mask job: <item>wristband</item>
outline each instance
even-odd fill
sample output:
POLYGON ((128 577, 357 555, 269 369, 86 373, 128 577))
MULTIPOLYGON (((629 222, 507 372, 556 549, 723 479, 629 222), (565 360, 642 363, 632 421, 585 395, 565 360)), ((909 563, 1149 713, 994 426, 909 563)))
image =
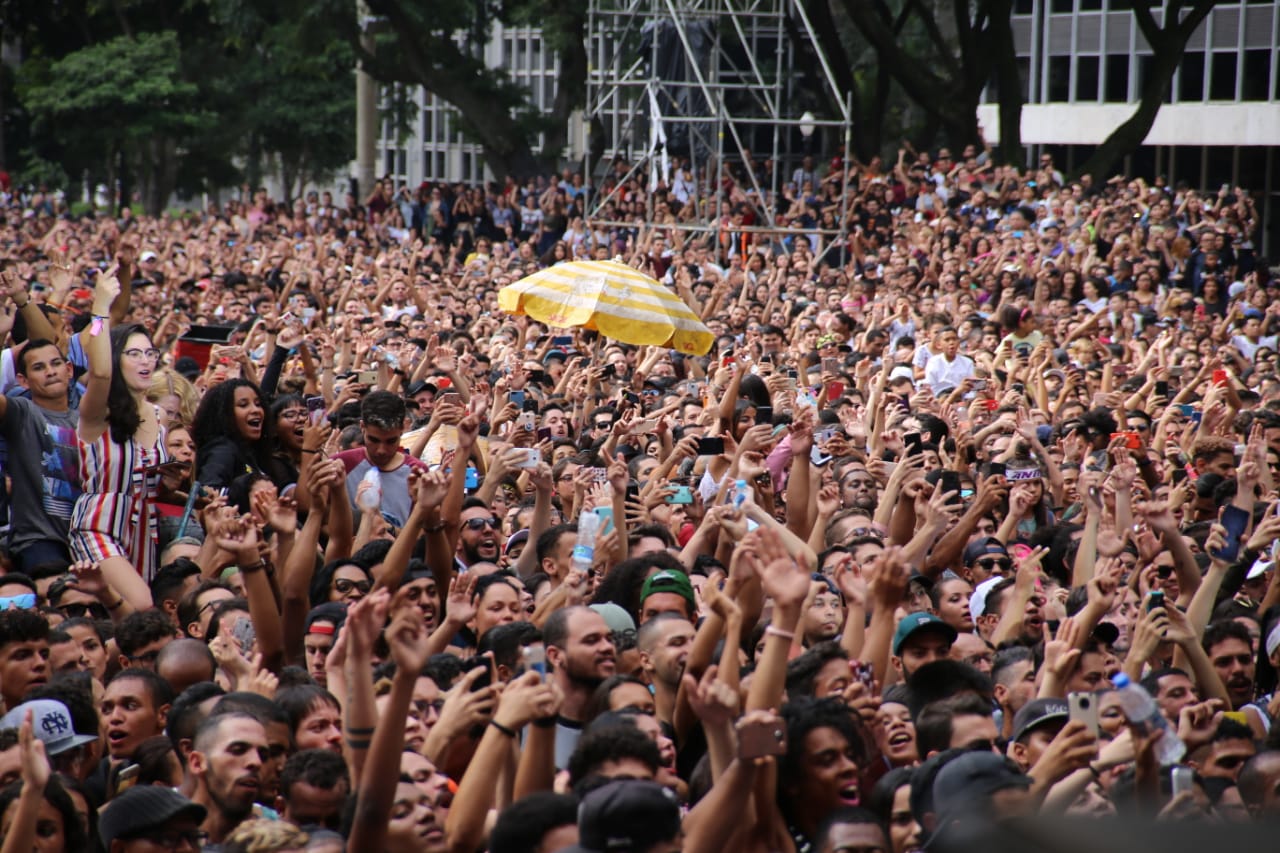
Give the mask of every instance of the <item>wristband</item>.
POLYGON ((301 450, 301 453, 306 454, 317 454, 321 451, 317 449, 305 449, 305 448, 301 450))
POLYGON ((109 316, 94 314, 90 326, 90 337, 96 337, 102 332, 105 322, 109 321, 109 316))
POLYGON ((242 574, 250 574, 267 569, 268 565, 268 562, 264 557, 257 562, 247 565, 240 565, 239 568, 242 574))
POLYGON ((517 738, 517 733, 513 730, 500 723, 495 720, 491 720, 489 725, 500 732, 502 734, 512 739, 517 738))
POLYGON ((552 714, 552 716, 536 719, 531 723, 535 728, 548 729, 554 728, 557 724, 558 720, 556 716, 552 714))
POLYGON ((779 637, 788 641, 794 641, 795 637, 794 632, 789 632, 776 627, 772 625, 768 625, 764 631, 765 635, 779 637))
POLYGON ((446 521, 442 521, 436 524, 424 527, 424 532, 429 533, 436 533, 442 531, 446 526, 446 521))

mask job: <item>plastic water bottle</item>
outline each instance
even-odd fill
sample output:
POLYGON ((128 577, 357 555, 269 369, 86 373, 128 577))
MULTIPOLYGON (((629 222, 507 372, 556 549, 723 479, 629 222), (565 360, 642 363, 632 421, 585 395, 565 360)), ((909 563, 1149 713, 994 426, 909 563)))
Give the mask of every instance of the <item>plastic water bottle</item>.
POLYGON ((601 517, 592 509, 584 509, 579 518, 577 528, 577 539, 572 555, 572 569, 589 575, 594 563, 594 557, 595 545, 602 521, 601 517))
POLYGON ((1127 720, 1134 725, 1149 730, 1162 730, 1164 735, 1154 744, 1157 760, 1164 766, 1175 764, 1182 758, 1186 751, 1185 746, 1148 692, 1139 684, 1134 684, 1126 674, 1118 673, 1112 680, 1127 720))
POLYGON ((362 491, 357 490, 357 502, 360 508, 366 511, 373 510, 380 506, 382 499, 382 493, 379 470, 372 468, 362 477, 362 482, 370 484, 368 488, 362 491))
POLYGON ((745 479, 738 479, 735 482, 731 492, 731 504, 736 509, 742 509, 750 494, 750 489, 745 479))

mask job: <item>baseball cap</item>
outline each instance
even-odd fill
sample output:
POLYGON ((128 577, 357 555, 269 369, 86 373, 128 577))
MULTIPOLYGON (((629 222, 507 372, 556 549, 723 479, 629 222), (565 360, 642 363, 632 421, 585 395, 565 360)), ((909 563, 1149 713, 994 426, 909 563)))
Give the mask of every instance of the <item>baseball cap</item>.
POLYGON ((677 571, 665 570, 656 573, 648 578, 643 584, 640 597, 641 603, 652 594, 660 592, 668 592, 678 594, 687 600, 692 608, 696 608, 697 604, 692 585, 687 575, 677 571))
POLYGON ((1250 318, 1261 319, 1265 316, 1262 311, 1252 307, 1244 309, 1243 315, 1246 319, 1250 318))
POLYGON ((1265 649, 1268 657, 1272 656, 1277 648, 1280 648, 1280 622, 1277 622, 1270 631, 1265 641, 1265 649))
POLYGON ((1263 575, 1274 567, 1274 562, 1267 560, 1260 556, 1250 567, 1246 576, 1246 580, 1252 580, 1263 575))
POLYGON ((647 780, 626 779, 611 782, 586 794, 578 810, 579 843, 564 849, 561 853, 603 853, 616 850, 644 850, 660 842, 673 840, 681 829, 680 808, 674 794, 658 783, 647 780))
POLYGON ((902 647, 906 640, 918 633, 928 630, 942 633, 946 636, 949 642, 953 642, 957 635, 956 630, 934 614, 923 611, 919 611, 907 615, 899 622, 893 638, 893 655, 899 655, 902 647))
MULTIPOLYGON (((1000 791, 1012 788, 1029 788, 1032 780, 1020 771, 1011 760, 990 751, 970 751, 955 757, 939 770, 933 783, 932 801, 939 811, 939 833, 945 831, 943 815, 956 816, 972 808, 976 801, 986 798, 1000 791)), ((932 848, 937 837, 936 833, 925 846, 932 848)))
POLYGON ((1034 729, 1046 723, 1058 721, 1066 721, 1069 717, 1069 711, 1067 703, 1055 698, 1039 698, 1029 702, 1018 711, 1014 719, 1013 730, 1013 740, 1020 740, 1034 729))
POLYGON ((602 616, 611 632, 620 633, 629 631, 634 632, 636 628, 635 622, 631 615, 621 606, 613 603, 590 604, 589 608, 602 616))
POLYGON ((527 542, 529 537, 529 529, 525 528, 517 531, 510 536, 506 542, 502 552, 506 553, 512 547, 521 543, 527 542))
POLYGON ((186 798, 171 788, 151 785, 132 787, 110 801, 99 817, 99 832, 104 845, 109 848, 112 841, 118 838, 130 838, 151 830, 161 828, 175 819, 186 818, 198 824, 203 822, 207 813, 205 807, 186 798))
POLYGON ((188 380, 193 381, 202 373, 199 362, 195 359, 189 356, 182 356, 177 359, 174 364, 174 370, 188 380))
POLYGON ((568 357, 566 350, 556 348, 548 351, 543 357, 542 362, 544 366, 553 360, 557 359, 562 362, 566 361, 568 357))
POLYGON ((140 255, 139 260, 142 262, 154 261, 157 260, 157 256, 155 252, 151 251, 145 251, 140 255))
POLYGON ((60 701, 49 699, 39 699, 22 703, 11 710, 0 719, 0 729, 19 728, 24 721, 27 711, 32 711, 33 733, 44 744, 47 755, 57 755, 73 748, 97 740, 97 735, 77 734, 74 730, 69 709, 60 701))
POLYGON ((1005 578, 1001 576, 993 576, 979 583, 970 596, 970 612, 971 618, 975 619, 985 614, 986 599, 992 589, 1005 578))
POLYGON ((963 560, 966 565, 970 565, 980 557, 987 554, 999 554, 1003 556, 1009 556, 1007 549, 996 537, 987 537, 970 542, 963 551, 963 560))
POLYGON ((904 378, 909 380, 915 382, 914 374, 911 367, 904 365, 900 365, 893 368, 888 379, 892 380, 900 378, 904 378))

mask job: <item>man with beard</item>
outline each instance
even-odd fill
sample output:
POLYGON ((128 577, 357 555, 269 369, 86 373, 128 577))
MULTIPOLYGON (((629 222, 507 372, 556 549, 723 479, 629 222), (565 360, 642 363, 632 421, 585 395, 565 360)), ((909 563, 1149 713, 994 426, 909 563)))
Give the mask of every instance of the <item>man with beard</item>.
POLYGON ((903 680, 907 680, 919 667, 934 661, 947 659, 957 632, 938 617, 926 611, 918 611, 910 614, 900 621, 893 637, 891 664, 903 680))
POLYGON ((575 606, 554 611, 542 628, 547 662, 552 671, 551 676, 564 697, 556 727, 555 760, 557 769, 564 769, 581 735, 588 705, 595 690, 604 679, 614 674, 616 669, 615 650, 612 634, 604 617, 587 607, 575 606))
POLYGON ((867 513, 875 513, 878 492, 875 480, 863 464, 852 464, 844 469, 840 481, 841 507, 845 509, 857 509, 867 513))
POLYGON ((269 757, 269 748, 265 728, 253 717, 241 711, 210 716, 198 729, 188 764, 188 772, 193 782, 192 801, 204 806, 208 813, 201 828, 207 835, 209 844, 219 845, 238 824, 250 816, 261 786, 261 772, 269 757))
POLYGON ((501 528, 501 521, 484 501, 477 498, 468 498, 464 503, 459 518, 459 536, 456 554, 456 559, 461 569, 465 569, 479 562, 495 562, 499 557, 499 532, 501 528))
MULTIPOLYGON (((1203 635, 1202 646, 1226 689, 1233 710, 1249 712, 1247 707, 1254 700, 1254 681, 1256 666, 1250 634, 1242 624, 1233 620, 1222 620, 1210 624, 1203 635)), ((1257 733, 1259 722, 1250 718, 1250 723, 1257 733)))
POLYGON ((637 645, 640 651, 643 670, 646 678, 653 689, 657 719, 663 723, 673 726, 677 694, 695 633, 694 625, 687 619, 677 614, 668 612, 659 614, 642 625, 637 636, 637 645))

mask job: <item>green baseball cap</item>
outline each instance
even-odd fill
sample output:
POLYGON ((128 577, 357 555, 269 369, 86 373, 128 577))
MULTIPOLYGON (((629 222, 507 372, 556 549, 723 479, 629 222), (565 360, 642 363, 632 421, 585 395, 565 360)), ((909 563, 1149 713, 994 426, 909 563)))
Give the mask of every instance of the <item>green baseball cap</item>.
POLYGON ((902 646, 907 639, 919 632, 927 630, 938 632, 946 636, 949 642, 954 642, 957 635, 956 630, 934 614, 923 611, 910 613, 900 621, 894 634, 892 647, 894 655, 900 655, 902 646))
POLYGON ((652 594, 662 592, 674 593, 680 595, 689 603, 691 610, 696 610, 697 604, 693 587, 688 576, 681 572, 669 570, 664 570, 656 573, 648 578, 643 584, 640 597, 640 602, 642 607, 645 600, 652 594))

